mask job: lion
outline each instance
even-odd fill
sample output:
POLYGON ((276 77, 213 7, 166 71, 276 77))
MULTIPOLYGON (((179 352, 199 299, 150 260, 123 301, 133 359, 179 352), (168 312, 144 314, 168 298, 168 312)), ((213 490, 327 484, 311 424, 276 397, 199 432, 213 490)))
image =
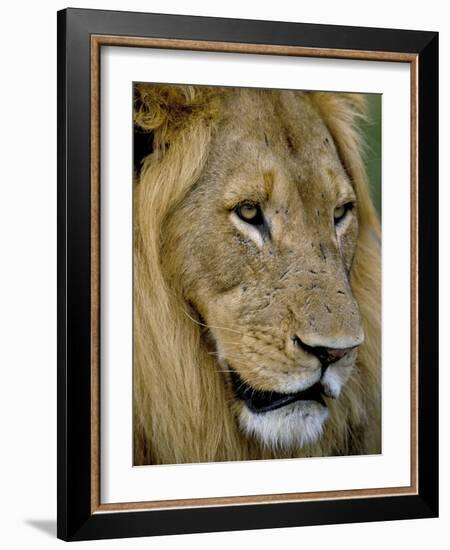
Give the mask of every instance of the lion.
POLYGON ((367 454, 381 453, 380 223, 369 194, 359 121, 366 116, 365 97, 359 94, 136 83, 135 87, 134 122, 138 132, 148 133, 147 145, 134 185, 134 465, 171 464, 367 454))

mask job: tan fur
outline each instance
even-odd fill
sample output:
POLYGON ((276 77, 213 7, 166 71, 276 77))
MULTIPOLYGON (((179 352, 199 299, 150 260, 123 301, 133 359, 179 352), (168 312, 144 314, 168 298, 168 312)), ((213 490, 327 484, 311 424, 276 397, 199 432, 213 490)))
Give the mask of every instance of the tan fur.
POLYGON ((364 97, 348 94, 285 92, 144 84, 136 85, 135 124, 153 134, 153 152, 145 158, 135 186, 134 321, 134 460, 137 465, 376 453, 380 452, 380 227, 368 191, 357 120, 364 115, 364 97), (335 338, 357 333, 361 319, 366 341, 359 347, 356 366, 338 400, 326 399, 330 414, 319 441, 296 449, 274 449, 243 433, 236 419, 242 405, 234 400, 223 364, 218 362, 218 345, 224 349, 226 358, 256 389, 276 389, 294 374, 300 380, 316 367, 306 353, 295 356, 284 338, 298 331, 335 338), (228 216, 238 197, 254 193, 273 208, 273 243, 270 257, 237 234, 228 216), (334 189, 353 189, 357 202, 357 218, 341 247, 344 263, 337 257, 333 240, 324 241, 326 264, 320 263, 319 236, 326 235, 328 196, 321 202, 320 218, 311 217, 326 183, 334 189), (347 281, 346 268, 350 282, 343 298, 335 292, 347 281), (258 365, 262 353, 268 366, 263 372, 258 365), (337 313, 326 316, 325 303, 337 313), (308 290, 318 284, 320 292, 308 290))

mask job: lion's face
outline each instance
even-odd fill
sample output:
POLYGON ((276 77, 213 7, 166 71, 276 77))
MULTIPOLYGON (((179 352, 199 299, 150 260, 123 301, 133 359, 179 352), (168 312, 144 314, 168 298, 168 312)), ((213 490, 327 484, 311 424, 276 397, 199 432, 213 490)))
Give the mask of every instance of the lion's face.
POLYGON ((338 397, 354 367, 357 350, 363 339, 360 314, 349 284, 349 276, 358 236, 357 206, 355 193, 329 130, 305 93, 235 91, 225 98, 225 115, 214 137, 204 171, 197 183, 174 214, 173 227, 182 228, 175 240, 183 277, 182 284, 184 296, 208 329, 205 339, 209 339, 210 352, 217 356, 234 412, 242 429, 272 447, 288 448, 305 445, 319 438, 328 414, 327 399, 338 397))

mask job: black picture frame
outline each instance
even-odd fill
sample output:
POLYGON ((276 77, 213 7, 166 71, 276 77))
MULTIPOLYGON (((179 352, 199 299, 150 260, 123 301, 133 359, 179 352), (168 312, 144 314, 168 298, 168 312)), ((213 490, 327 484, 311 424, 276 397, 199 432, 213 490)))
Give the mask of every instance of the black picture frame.
POLYGON ((58 472, 58 537, 65 540, 80 540, 267 528, 436 517, 438 513, 438 74, 438 33, 430 32, 167 15, 78 9, 67 9, 58 12, 58 472), (415 55, 417 60, 417 89, 418 291, 418 456, 418 494, 327 500, 146 510, 94 513, 91 500, 93 479, 91 453, 91 363, 92 351, 91 328, 91 110, 91 35, 141 37, 327 49, 345 52, 392 52, 415 55))

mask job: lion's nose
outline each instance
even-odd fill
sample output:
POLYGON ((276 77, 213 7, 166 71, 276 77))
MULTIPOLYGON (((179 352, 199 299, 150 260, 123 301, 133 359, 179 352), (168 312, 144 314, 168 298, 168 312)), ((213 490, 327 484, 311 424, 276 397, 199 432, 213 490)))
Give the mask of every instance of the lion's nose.
POLYGON ((316 356, 319 360, 324 370, 331 364, 343 358, 347 353, 351 351, 355 347, 339 348, 331 348, 319 346, 310 346, 305 343, 295 334, 292 339, 295 346, 301 348, 306 351, 316 356))

